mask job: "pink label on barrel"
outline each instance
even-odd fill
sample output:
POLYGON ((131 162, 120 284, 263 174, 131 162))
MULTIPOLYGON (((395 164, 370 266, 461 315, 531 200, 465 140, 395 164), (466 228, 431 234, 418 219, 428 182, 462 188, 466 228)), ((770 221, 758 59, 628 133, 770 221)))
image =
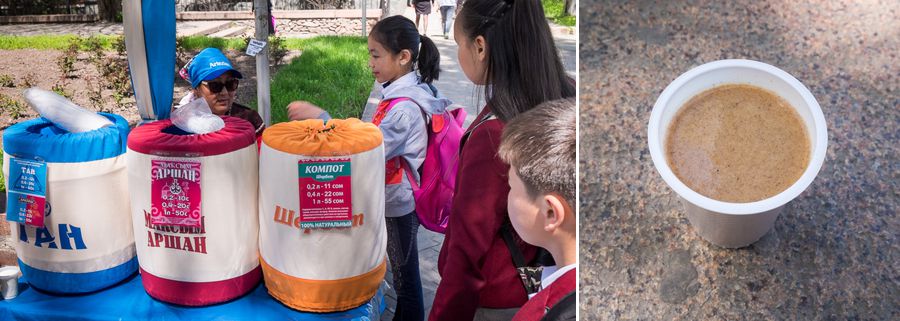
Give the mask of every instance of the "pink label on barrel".
POLYGON ((352 214, 351 181, 351 163, 349 158, 339 158, 341 159, 317 160, 299 160, 298 165, 300 200, 300 228, 322 228, 351 227, 352 214))
POLYGON ((201 226, 201 164, 198 160, 178 159, 153 159, 151 163, 151 223, 159 225, 174 225, 196 227, 201 226))

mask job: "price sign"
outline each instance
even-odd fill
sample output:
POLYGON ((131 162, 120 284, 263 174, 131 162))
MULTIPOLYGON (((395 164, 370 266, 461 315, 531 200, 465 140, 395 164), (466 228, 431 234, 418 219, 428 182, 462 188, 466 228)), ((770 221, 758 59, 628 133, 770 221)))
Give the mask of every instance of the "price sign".
POLYGON ((316 228, 351 227, 352 214, 351 193, 351 163, 349 158, 338 158, 340 159, 316 160, 299 160, 298 165, 300 200, 300 221, 301 228, 316 228))
POLYGON ((9 178, 8 200, 7 220, 37 227, 43 227, 44 223, 47 187, 47 167, 46 163, 42 161, 18 158, 10 158, 9 178))
POLYGON ((265 46, 266 46, 267 42, 255 39, 251 39, 247 47, 246 54, 250 56, 255 56, 259 54, 265 46))
POLYGON ((201 165, 198 160, 171 158, 151 159, 151 220, 152 224, 165 225, 175 225, 191 227, 201 227, 201 165))

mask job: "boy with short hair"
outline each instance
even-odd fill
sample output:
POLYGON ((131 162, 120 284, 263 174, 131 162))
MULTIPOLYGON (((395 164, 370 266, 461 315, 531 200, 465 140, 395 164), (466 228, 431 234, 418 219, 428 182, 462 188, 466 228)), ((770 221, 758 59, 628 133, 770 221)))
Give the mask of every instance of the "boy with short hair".
POLYGON ((499 152, 501 158, 510 165, 509 178, 508 210, 512 225, 524 241, 548 250, 558 266, 545 267, 542 274, 541 290, 522 307, 512 320, 538 320, 566 309, 574 316, 575 304, 562 304, 554 310, 554 306, 569 295, 567 302, 574 303, 574 293, 576 289, 577 244, 576 235, 577 227, 574 207, 576 179, 576 140, 575 103, 573 99, 564 99, 544 103, 518 116, 505 126, 499 152))

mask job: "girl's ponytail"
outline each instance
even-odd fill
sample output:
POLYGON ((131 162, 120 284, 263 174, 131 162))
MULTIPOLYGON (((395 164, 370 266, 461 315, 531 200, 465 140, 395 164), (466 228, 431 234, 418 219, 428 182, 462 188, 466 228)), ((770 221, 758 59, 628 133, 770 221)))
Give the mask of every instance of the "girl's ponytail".
POLYGON ((439 80, 440 66, 440 55, 438 49, 432 40, 425 35, 421 35, 421 47, 418 56, 417 66, 422 82, 430 84, 435 80, 439 80))

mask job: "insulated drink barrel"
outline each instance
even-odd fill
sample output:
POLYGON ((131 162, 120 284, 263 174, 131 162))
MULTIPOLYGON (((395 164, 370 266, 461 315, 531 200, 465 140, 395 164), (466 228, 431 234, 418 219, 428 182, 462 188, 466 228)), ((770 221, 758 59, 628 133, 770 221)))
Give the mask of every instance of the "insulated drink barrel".
POLYGON ((258 255, 258 224, 257 213, 258 159, 254 127, 246 120, 225 116, 225 128, 215 132, 204 134, 191 134, 181 131, 168 120, 154 122, 134 128, 129 138, 127 158, 132 205, 133 225, 143 284, 149 295, 161 301, 190 306, 203 306, 228 301, 243 295, 257 285, 261 276, 258 255))
MULTIPOLYGON (((129 127, 127 121, 119 115, 98 113, 112 121, 114 125, 82 133, 70 133, 41 118, 25 121, 7 128, 3 135, 4 161, 3 171, 8 187, 31 179, 45 193, 44 220, 40 227, 10 222, 11 236, 15 240, 18 259, 23 274, 31 285, 42 290, 59 293, 82 293, 96 291, 116 284, 134 273, 137 267, 129 204, 125 151, 129 127), (13 159, 46 163, 46 180, 28 176, 33 174, 17 169, 12 172, 13 159)), ((8 215, 16 215, 10 207, 8 215)))
POLYGON ((263 133, 260 160, 260 253, 266 285, 271 295, 283 303, 295 309, 314 312, 332 312, 354 308, 370 300, 377 291, 386 271, 386 235, 384 219, 385 166, 381 132, 376 126, 353 119, 333 119, 325 123, 318 119, 276 124, 263 133))

